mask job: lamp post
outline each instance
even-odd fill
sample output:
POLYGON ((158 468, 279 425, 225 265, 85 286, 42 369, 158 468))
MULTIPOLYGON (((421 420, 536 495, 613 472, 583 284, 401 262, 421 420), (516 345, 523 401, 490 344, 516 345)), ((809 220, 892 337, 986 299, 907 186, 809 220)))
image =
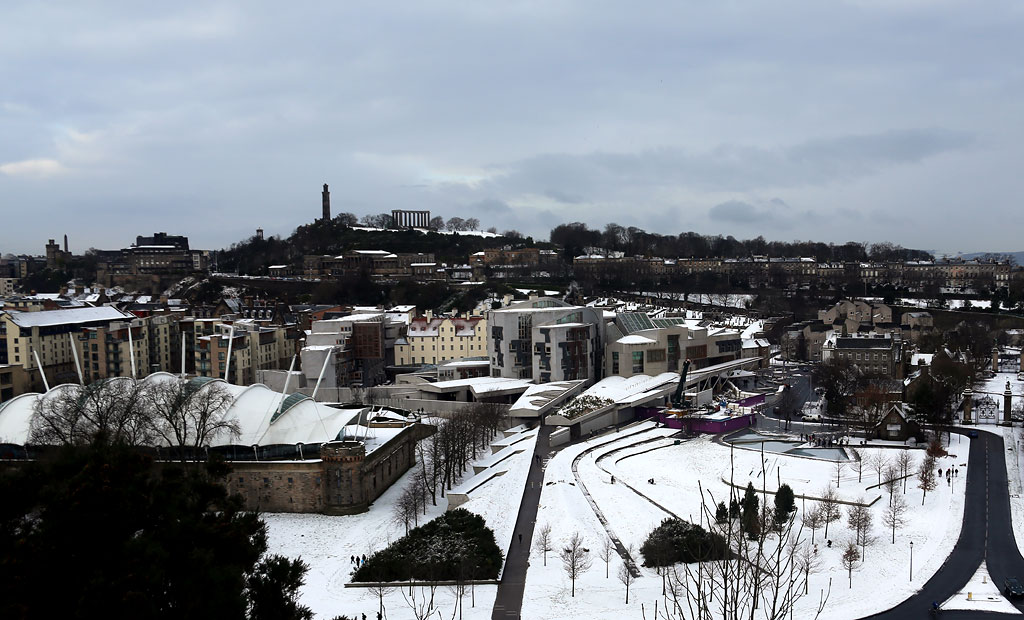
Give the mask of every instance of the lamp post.
POLYGON ((910 543, 910 581, 912 581, 913 577, 913 546, 914 544, 912 540, 910 543))

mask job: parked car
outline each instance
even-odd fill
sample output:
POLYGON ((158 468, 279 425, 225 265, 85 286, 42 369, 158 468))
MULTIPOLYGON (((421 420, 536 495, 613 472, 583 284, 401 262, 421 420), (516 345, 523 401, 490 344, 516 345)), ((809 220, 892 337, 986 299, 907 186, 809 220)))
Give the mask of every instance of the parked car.
POLYGON ((804 413, 801 417, 802 420, 806 422, 822 422, 822 415, 819 413, 804 413))
POLYGON ((1009 577, 1004 580, 1003 592, 1005 596, 1018 598, 1020 597, 1024 597, 1024 587, 1016 577, 1009 577))

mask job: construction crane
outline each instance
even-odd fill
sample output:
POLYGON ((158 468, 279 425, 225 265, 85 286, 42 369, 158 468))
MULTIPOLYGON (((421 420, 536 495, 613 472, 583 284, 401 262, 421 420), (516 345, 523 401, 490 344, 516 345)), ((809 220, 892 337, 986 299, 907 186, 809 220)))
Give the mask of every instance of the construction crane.
POLYGON ((672 409, 677 410, 683 410, 685 403, 685 387, 690 363, 690 359, 683 360, 684 361, 680 375, 680 380, 677 388, 671 400, 672 409))

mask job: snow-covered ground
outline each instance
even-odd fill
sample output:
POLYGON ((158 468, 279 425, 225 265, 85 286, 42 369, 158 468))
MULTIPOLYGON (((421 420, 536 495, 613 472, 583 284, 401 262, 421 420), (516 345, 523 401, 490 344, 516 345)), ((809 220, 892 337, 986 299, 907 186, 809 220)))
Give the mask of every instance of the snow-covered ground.
POLYGON ((1018 548, 1024 556, 1024 468, 1024 461, 1020 452, 1024 447, 1020 428, 1012 427, 983 427, 979 425, 979 430, 989 430, 1002 434, 1004 441, 1004 450, 1009 490, 1009 495, 1014 536, 1018 548))
MULTIPOLYGON (((330 618, 343 613, 355 618, 363 614, 375 619, 378 607, 376 595, 367 588, 345 588, 355 567, 349 559, 354 555, 370 555, 404 535, 404 525, 394 519, 394 506, 405 487, 411 482, 414 470, 409 471, 370 506, 369 512, 346 516, 330 516, 310 514, 267 513, 262 516, 268 527, 269 553, 302 558, 310 567, 300 592, 300 601, 311 608, 318 618, 330 618)), ((503 462, 509 471, 475 490, 461 507, 481 515, 494 531, 499 546, 507 555, 536 440, 535 434, 533 439, 523 441, 525 450, 503 462)), ((471 607, 470 592, 466 592, 462 617, 467 620, 490 618, 498 586, 475 587, 475 607, 471 607)), ((388 620, 402 620, 415 617, 403 593, 408 594, 408 588, 388 593, 385 599, 388 620)), ((457 596, 450 588, 438 587, 434 594, 442 616, 452 618, 457 596)), ((438 506, 428 506, 426 517, 421 515, 420 524, 441 514, 447 507, 447 499, 438 497, 438 506)), ((425 589, 417 589, 417 596, 430 595, 425 589)))
MULTIPOLYGON (((550 553, 545 568, 535 536, 522 617, 576 619, 641 616, 641 603, 649 616, 656 600, 663 606, 661 579, 651 570, 641 568, 643 576, 631 586, 629 607, 625 603, 625 589, 616 577, 622 560, 614 556, 606 578, 604 561, 597 557, 608 534, 579 488, 571 470, 572 460, 596 446, 579 461, 578 474, 607 520, 607 528, 625 545, 638 549, 652 528, 670 513, 695 522, 701 519, 700 488, 716 501, 729 497, 724 481, 731 471, 738 486, 750 481, 758 488, 776 489, 779 482, 788 483, 796 493, 815 496, 836 479, 834 462, 777 454, 765 454, 764 471, 759 451, 727 448, 706 437, 681 442, 660 438, 667 431, 638 425, 562 450, 548 464, 535 533, 546 523, 552 526, 556 549, 576 531, 583 535, 594 559, 592 568, 577 579, 575 599, 556 552, 550 553), (619 449, 641 441, 649 441, 634 448, 619 449), (639 430, 641 434, 623 437, 639 430)), ((831 618, 860 617, 892 607, 908 597, 939 568, 959 536, 963 511, 963 495, 969 439, 955 440, 949 451, 959 456, 940 459, 938 466, 945 470, 955 462, 961 473, 948 487, 944 478, 937 489, 929 493, 923 508, 915 479, 908 480, 905 498, 909 508, 908 525, 896 531, 896 544, 891 543, 891 533, 881 522, 888 499, 883 491, 865 488, 878 481, 874 471, 863 471, 862 482, 849 466, 840 474, 838 494, 844 500, 881 498, 872 506, 874 544, 867 547, 867 559, 854 569, 852 589, 840 561, 843 546, 853 536, 843 519, 830 525, 828 538, 834 541, 829 549, 822 530, 815 534, 823 567, 810 578, 810 595, 798 603, 795 616, 811 616, 819 591, 833 584, 824 615, 831 618), (914 576, 909 580, 909 542, 914 541, 914 576)), ((862 458, 877 452, 893 459, 897 449, 861 448, 862 458)), ((799 515, 813 503, 797 499, 799 515)), ((913 451, 916 466, 923 457, 923 451, 913 451)))

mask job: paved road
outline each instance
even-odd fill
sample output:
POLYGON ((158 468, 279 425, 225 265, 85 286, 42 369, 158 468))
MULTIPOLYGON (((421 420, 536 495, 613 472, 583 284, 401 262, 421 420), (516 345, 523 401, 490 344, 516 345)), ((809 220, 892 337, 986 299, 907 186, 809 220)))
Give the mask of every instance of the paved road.
MULTIPOLYGON (((1006 576, 1024 576, 1024 561, 1017 548, 1012 528, 1003 437, 980 431, 979 437, 972 440, 968 467, 964 519, 960 536, 952 552, 940 569, 924 585, 918 593, 894 608, 869 617, 891 619, 930 617, 931 601, 943 602, 963 588, 983 561, 987 561, 990 574, 995 584, 1001 584, 1006 576)), ((1015 617, 1008 614, 985 613, 977 611, 944 610, 940 615, 944 618, 1015 617)), ((1024 610, 1024 604, 1017 603, 1018 608, 1024 610)))
POLYGON ((548 456, 551 427, 541 425, 536 444, 535 454, 540 456, 540 461, 535 458, 532 462, 516 522, 515 531, 496 596, 495 604, 492 613, 492 620, 507 620, 520 618, 521 609, 529 560, 531 543, 543 484, 545 460, 548 456))

